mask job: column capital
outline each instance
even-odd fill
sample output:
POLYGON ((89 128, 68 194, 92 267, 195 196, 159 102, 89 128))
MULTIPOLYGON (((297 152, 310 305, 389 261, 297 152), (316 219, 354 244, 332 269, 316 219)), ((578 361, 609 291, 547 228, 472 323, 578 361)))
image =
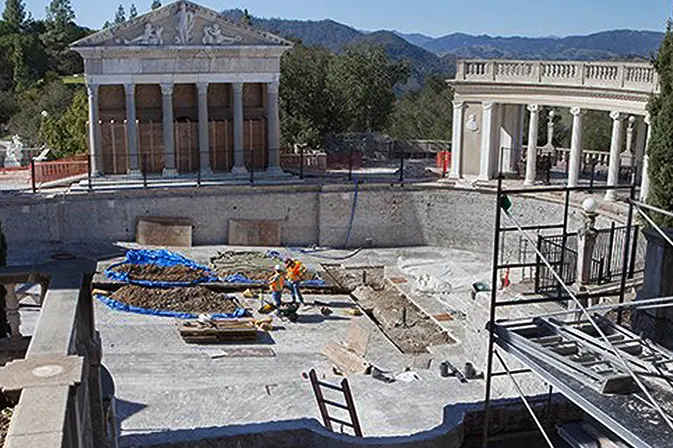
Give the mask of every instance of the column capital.
POLYGON ((172 95, 174 87, 174 83, 161 83, 160 86, 162 94, 163 95, 172 95))
POLYGON ((651 115, 649 113, 645 113, 647 114, 644 117, 644 123, 649 126, 651 125, 651 115))
POLYGON ((538 113, 540 109, 538 104, 530 104, 528 105, 527 106, 527 110, 532 113, 538 113))
POLYGON ((135 86, 137 86, 133 83, 126 83, 125 85, 124 83, 124 88, 126 96, 134 96, 135 94, 135 86))
POLYGON ((465 101, 461 100, 454 100, 452 102, 454 109, 462 109, 466 106, 465 101))
POLYGON ((209 83, 207 82, 200 82, 196 84, 198 95, 207 95, 209 83))
POLYGON ((243 90, 243 83, 241 82, 234 82, 233 84, 232 82, 232 87, 235 94, 238 95, 242 94, 243 90))
POLYGON ((492 110, 495 104, 494 102, 483 102, 482 104, 483 110, 488 111, 488 110, 492 110))
POLYGON ((584 110, 579 107, 571 107, 570 109, 570 113, 574 116, 579 116, 584 114, 584 110))
POLYGON ((268 94, 278 94, 279 88, 279 82, 277 81, 273 81, 269 83, 267 83, 267 90, 268 94))
POLYGON ((87 93, 89 97, 94 97, 98 95, 98 89, 99 85, 100 84, 88 81, 86 83, 87 93))
POLYGON ((614 120, 615 121, 620 121, 624 119, 625 119, 626 116, 625 115, 618 111, 612 111, 610 114, 610 118, 614 120))

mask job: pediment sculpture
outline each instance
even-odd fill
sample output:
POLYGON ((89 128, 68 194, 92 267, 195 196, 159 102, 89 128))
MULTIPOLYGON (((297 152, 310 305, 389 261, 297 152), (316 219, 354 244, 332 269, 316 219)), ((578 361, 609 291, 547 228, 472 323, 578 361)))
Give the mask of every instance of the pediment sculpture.
POLYGON ((195 24, 195 13, 187 9, 187 3, 182 3, 176 15, 176 28, 177 34, 175 40, 176 43, 180 45, 185 45, 191 42, 193 29, 195 24))
POLYGON ((242 37, 240 36, 231 37, 223 35, 219 24, 216 23, 211 26, 205 26, 203 32, 203 37, 202 41, 204 45, 224 45, 233 44, 242 41, 242 37))
POLYGON ((159 26, 155 26, 150 23, 146 23, 143 33, 139 36, 133 39, 127 40, 129 39, 124 40, 124 43, 128 45, 136 44, 143 45, 163 45, 163 41, 162 37, 163 27, 159 26))

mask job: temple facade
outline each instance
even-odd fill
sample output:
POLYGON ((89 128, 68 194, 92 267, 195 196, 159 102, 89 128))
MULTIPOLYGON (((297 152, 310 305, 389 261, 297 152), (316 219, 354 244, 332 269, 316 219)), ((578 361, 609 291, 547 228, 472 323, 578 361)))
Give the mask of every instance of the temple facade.
POLYGON ((282 175, 279 163, 280 134, 278 100, 281 55, 293 45, 287 40, 228 20, 216 12, 187 1, 178 1, 119 25, 101 31, 74 43, 71 48, 83 57, 89 101, 89 137, 92 173, 97 176, 117 175, 134 177, 142 174, 169 177, 190 174, 228 176, 245 175, 250 169, 273 176, 282 175))

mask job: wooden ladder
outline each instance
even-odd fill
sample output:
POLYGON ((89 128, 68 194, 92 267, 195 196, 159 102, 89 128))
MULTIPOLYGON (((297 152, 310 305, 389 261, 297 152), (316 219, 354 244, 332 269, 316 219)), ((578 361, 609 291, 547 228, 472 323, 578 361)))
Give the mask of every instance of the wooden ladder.
POLYGON ((353 429, 355 436, 359 437, 363 437, 359 420, 357 416, 356 410, 348 380, 344 378, 339 385, 334 384, 322 381, 318 379, 315 369, 311 369, 308 375, 315 395, 319 410, 323 420, 324 426, 331 431, 334 431, 331 423, 336 423, 353 429), (329 389, 343 393, 345 404, 326 399, 323 394, 322 388, 329 389), (349 422, 330 416, 327 405, 347 411, 351 421, 349 422))

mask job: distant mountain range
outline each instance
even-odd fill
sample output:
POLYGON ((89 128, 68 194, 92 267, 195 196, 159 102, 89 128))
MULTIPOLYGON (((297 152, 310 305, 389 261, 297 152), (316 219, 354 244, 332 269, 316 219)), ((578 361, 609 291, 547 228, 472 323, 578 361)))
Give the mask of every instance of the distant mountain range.
MULTIPOLYGON (((664 35, 660 32, 625 30, 614 30, 579 36, 555 37, 493 37, 486 35, 477 36, 461 33, 455 33, 436 38, 418 33, 409 34, 386 30, 369 32, 361 31, 347 25, 329 19, 317 21, 293 20, 274 18, 268 19, 252 17, 253 26, 290 39, 299 39, 306 45, 323 45, 338 54, 346 45, 364 42, 372 42, 382 45, 392 60, 408 60, 412 68, 412 77, 406 88, 414 88, 422 84, 424 77, 431 74, 442 74, 450 77, 455 75, 455 58, 582 60, 650 59, 659 47, 664 35)), ((242 10, 227 10, 222 14, 237 22, 243 15, 242 10)))

